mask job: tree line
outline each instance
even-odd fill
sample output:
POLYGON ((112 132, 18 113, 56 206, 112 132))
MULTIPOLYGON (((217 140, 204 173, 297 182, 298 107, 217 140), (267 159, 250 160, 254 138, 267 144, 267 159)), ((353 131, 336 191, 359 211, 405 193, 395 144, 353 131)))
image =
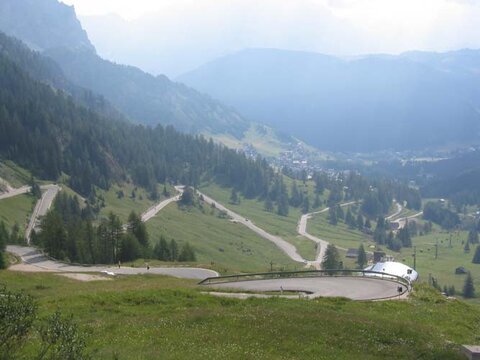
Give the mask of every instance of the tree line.
POLYGON ((155 258, 166 261, 196 261, 195 250, 187 243, 181 246, 173 239, 165 246, 166 240, 162 237, 154 248, 152 248, 146 226, 135 212, 131 212, 125 225, 118 216, 112 213, 95 224, 92 214, 88 207, 81 207, 77 197, 68 195, 64 193, 60 193, 55 200, 53 207, 47 214, 43 220, 39 234, 33 234, 32 241, 37 245, 41 247, 51 256, 58 259, 87 264, 115 264, 119 262, 126 262, 135 260, 139 258, 155 258))
POLYGON ((147 189, 154 198, 157 194, 157 184, 168 182, 197 186, 203 178, 216 180, 220 184, 233 187, 246 197, 253 198, 267 193, 275 175, 273 170, 263 158, 251 159, 242 154, 199 136, 183 134, 170 127, 157 126, 153 128, 131 124, 95 111, 78 103, 69 95, 61 91, 55 91, 50 86, 34 80, 9 57, 0 51, 0 156, 9 159, 30 170, 38 177, 55 181, 63 173, 69 175, 69 186, 82 195, 89 196, 96 187, 107 189, 114 182, 131 178, 138 185, 147 189))

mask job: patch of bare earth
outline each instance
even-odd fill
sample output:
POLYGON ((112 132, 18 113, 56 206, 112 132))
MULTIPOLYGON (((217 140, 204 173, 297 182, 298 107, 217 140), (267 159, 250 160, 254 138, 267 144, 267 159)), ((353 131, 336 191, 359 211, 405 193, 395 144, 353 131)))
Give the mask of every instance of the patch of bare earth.
POLYGON ((56 272, 56 271, 28 264, 22 263, 18 264, 16 264, 9 267, 8 270, 12 271, 25 272, 56 272))
POLYGON ((113 279, 109 278, 99 275, 88 274, 80 273, 59 273, 58 275, 62 276, 79 281, 85 282, 96 281, 106 281, 111 280, 113 279))

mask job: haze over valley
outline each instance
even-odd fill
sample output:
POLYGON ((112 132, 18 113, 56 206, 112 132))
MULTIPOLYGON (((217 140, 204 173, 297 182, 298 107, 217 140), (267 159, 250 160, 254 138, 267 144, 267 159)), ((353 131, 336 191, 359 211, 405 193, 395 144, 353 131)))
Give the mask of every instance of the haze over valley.
POLYGON ((480 64, 480 4, 461 0, 267 0, 260 2, 233 0, 137 0, 0 0, 0 359, 387 359, 463 359, 479 352, 480 314, 480 64))

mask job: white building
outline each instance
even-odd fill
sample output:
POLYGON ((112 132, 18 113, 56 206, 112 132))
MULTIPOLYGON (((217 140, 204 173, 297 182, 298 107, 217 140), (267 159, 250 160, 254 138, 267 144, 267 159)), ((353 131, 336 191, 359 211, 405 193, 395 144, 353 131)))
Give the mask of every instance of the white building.
POLYGON ((406 279, 412 282, 417 280, 419 275, 415 270, 404 264, 398 262, 388 261, 383 262, 379 262, 375 264, 371 265, 364 269, 368 271, 373 271, 390 275, 398 276, 406 279))

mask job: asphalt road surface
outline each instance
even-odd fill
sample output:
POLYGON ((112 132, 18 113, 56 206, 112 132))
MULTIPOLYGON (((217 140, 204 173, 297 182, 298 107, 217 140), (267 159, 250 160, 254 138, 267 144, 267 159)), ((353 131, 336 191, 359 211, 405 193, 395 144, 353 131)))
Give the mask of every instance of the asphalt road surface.
MULTIPOLYGON (((7 246, 7 252, 11 253, 21 258, 23 263, 32 267, 32 271, 45 272, 70 273, 99 273, 107 271, 119 275, 127 275, 150 274, 173 276, 178 278, 195 279, 202 280, 208 277, 215 277, 220 274, 212 270, 198 268, 164 267, 166 268, 150 267, 149 271, 145 267, 141 268, 121 267, 96 265, 94 266, 85 266, 68 264, 53 260, 45 256, 38 250, 32 247, 11 246, 7 246)), ((10 269, 15 271, 15 265, 10 269)))
POLYGON ((25 237, 29 245, 30 242, 30 236, 32 231, 38 224, 39 218, 46 215, 60 189, 59 185, 47 185, 41 187, 43 191, 41 199, 37 203, 31 216, 29 223, 25 232, 25 237))
POLYGON ((1 200, 24 194, 30 191, 30 187, 28 186, 23 186, 23 187, 15 189, 14 188, 10 188, 9 191, 6 192, 2 194, 0 194, 0 200, 1 200))
POLYGON ((259 292, 278 291, 294 291, 311 293, 305 297, 311 298, 324 297, 345 297, 354 300, 375 300, 395 297, 398 296, 398 287, 403 286, 404 291, 406 287, 393 281, 378 279, 370 277, 337 277, 323 276, 325 277, 305 278, 293 278, 244 281, 206 285, 217 290, 226 289, 259 292))
POLYGON ((157 214, 164 208, 170 204, 170 203, 178 201, 180 199, 180 195, 179 195, 172 197, 161 202, 150 208, 141 215, 141 218, 142 222, 147 222, 157 214))

